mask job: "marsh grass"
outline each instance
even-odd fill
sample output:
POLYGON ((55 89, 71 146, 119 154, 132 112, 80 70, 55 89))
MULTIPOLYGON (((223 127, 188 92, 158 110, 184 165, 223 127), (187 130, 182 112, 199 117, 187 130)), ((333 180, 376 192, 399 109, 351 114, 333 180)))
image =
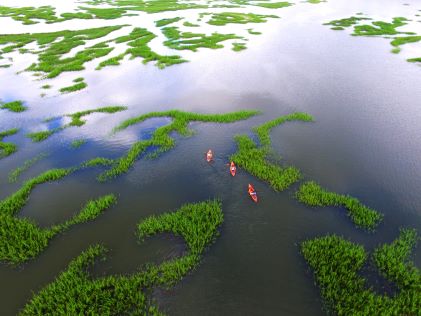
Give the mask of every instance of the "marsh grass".
POLYGON ((399 286, 399 292, 393 296, 381 295, 375 293, 372 288, 367 286, 367 281, 361 276, 360 272, 369 257, 363 247, 335 235, 327 236, 305 241, 301 245, 301 252, 309 265, 313 269, 316 280, 320 288, 328 312, 338 315, 418 315, 421 304, 421 286, 420 271, 408 260, 408 256, 416 241, 416 234, 414 230, 401 230, 400 236, 390 245, 384 245, 374 250, 373 261, 382 275, 399 286))
POLYGON ((257 3, 254 5, 266 8, 275 9, 277 9, 291 6, 294 4, 289 2, 284 1, 282 2, 263 2, 257 3))
POLYGON ((171 18, 161 19, 155 22, 156 27, 162 27, 179 21, 183 19, 184 18, 178 17, 173 17, 175 18, 171 18))
POLYGON ((169 134, 176 132, 183 136, 190 136, 194 132, 187 128, 189 123, 194 121, 224 123, 229 123, 247 119, 259 113, 256 111, 241 111, 224 114, 200 114, 175 110, 161 112, 151 112, 125 121, 113 129, 114 133, 125 129, 130 126, 140 123, 150 118, 163 117, 168 117, 172 118, 172 122, 168 125, 157 128, 152 135, 151 139, 139 141, 133 144, 125 156, 123 156, 116 160, 116 164, 110 169, 101 174, 98 178, 101 181, 105 181, 128 171, 135 162, 137 158, 149 148, 154 147, 158 147, 159 151, 157 155, 172 149, 175 145, 175 140, 169 134))
POLYGON ((222 13, 213 13, 210 20, 207 23, 211 25, 223 26, 232 23, 238 24, 255 23, 266 23, 268 18, 280 18, 275 15, 262 15, 251 13, 224 12, 222 13))
POLYGON ((9 172, 8 178, 10 183, 12 183, 16 182, 20 175, 34 165, 34 164, 48 156, 48 154, 44 153, 42 153, 32 158, 25 161, 22 166, 20 166, 13 170, 9 172))
POLYGON ((237 43, 235 42, 234 41, 232 50, 237 52, 240 51, 245 50, 247 47, 245 43, 237 43))
POLYGON ((237 135, 235 138, 238 148, 237 152, 230 157, 230 160, 235 162, 239 166, 251 174, 266 182, 276 191, 280 191, 284 190, 301 178, 301 174, 299 170, 292 166, 285 167, 269 162, 268 159, 272 153, 270 135, 271 129, 288 121, 301 121, 308 122, 313 121, 312 116, 306 113, 296 112, 267 122, 259 126, 253 128, 261 144, 259 148, 252 139, 245 135, 237 135))
POLYGON ((111 40, 117 44, 127 43, 128 49, 123 53, 108 59, 100 63, 96 69, 99 70, 106 66, 119 65, 121 60, 127 55, 132 59, 140 57, 143 58, 143 63, 145 64, 149 62, 155 62, 156 66, 161 69, 173 65, 188 61, 177 55, 161 55, 152 51, 148 44, 151 41, 156 37, 156 35, 143 28, 134 28, 130 34, 111 40))
MULTIPOLYGON (((82 126, 87 122, 81 118, 89 115, 93 113, 105 113, 112 114, 118 112, 123 111, 127 109, 127 107, 121 106, 110 106, 94 109, 77 112, 72 114, 67 114, 63 116, 71 118, 71 122, 61 127, 56 128, 49 130, 42 131, 30 133, 27 134, 27 137, 31 138, 33 142, 40 142, 45 140, 51 136, 67 128, 76 126, 77 128, 82 126)), ((45 120, 47 122, 52 119, 56 119, 57 117, 45 120)))
POLYGON ((138 315, 161 315, 158 309, 148 303, 147 296, 154 287, 161 286, 168 288, 174 285, 199 264, 204 251, 215 239, 218 235, 218 228, 223 220, 220 201, 209 201, 199 203, 183 205, 179 210, 147 218, 138 224, 137 234, 141 240, 153 235, 165 232, 173 233, 184 238, 188 248, 188 253, 182 256, 165 261, 159 265, 148 264, 142 270, 131 275, 113 275, 94 278, 90 275, 88 267, 93 265, 96 259, 105 260, 106 248, 100 245, 92 246, 71 262, 66 270, 59 275, 55 280, 33 296, 22 311, 22 315, 49 314, 59 313, 64 315, 76 313, 86 315, 121 315, 129 313, 134 313, 138 315))
POLYGON ((47 247, 50 239, 74 225, 86 222, 93 220, 101 214, 106 209, 116 202, 116 197, 113 195, 108 195, 95 200, 89 201, 82 210, 71 219, 61 224, 55 225, 50 228, 42 229, 31 220, 24 218, 18 218, 6 213, 0 212, 0 261, 4 261, 13 264, 19 264, 36 257, 40 253, 47 247))
MULTIPOLYGON (((80 82, 73 85, 65 87, 59 89, 60 92, 64 93, 68 93, 78 91, 83 89, 87 87, 87 84, 84 82, 80 82)), ((83 81, 83 78, 82 79, 83 81)))
MULTIPOLYGON (((413 32, 402 32, 397 30, 398 27, 405 26, 409 20, 403 17, 394 17, 391 23, 380 21, 375 21, 371 22, 371 25, 357 25, 362 21, 367 20, 371 20, 370 18, 362 17, 352 17, 338 20, 334 20, 323 24, 334 26, 330 29, 337 30, 343 30, 348 27, 355 26, 352 35, 355 36, 382 36, 391 39, 390 44, 393 46, 392 53, 397 54, 401 51, 401 46, 410 43, 415 43, 421 41, 421 36, 417 35, 413 32), (408 35, 410 36, 396 36, 402 34, 408 35)), ((410 62, 418 62, 417 58, 406 60, 410 62)))
POLYGON ((87 140, 85 139, 78 139, 71 142, 71 148, 76 149, 80 148, 82 145, 86 144, 87 140))
POLYGON ((4 53, 12 52, 34 42, 45 47, 38 51, 32 50, 28 51, 38 55, 38 61, 27 68, 28 71, 39 72, 45 73, 47 78, 55 78, 63 72, 84 70, 85 63, 97 58, 102 57, 110 53, 113 49, 102 43, 87 47, 70 57, 62 58, 63 55, 70 53, 71 50, 79 46, 84 45, 89 41, 103 37, 113 32, 122 28, 124 26, 120 25, 118 26, 111 26, 73 31, 67 30, 55 32, 45 33, 10 34, 0 35, 0 45, 9 44, 0 51, 4 53))
POLYGON ((296 194, 298 200, 307 205, 315 207, 316 206, 320 207, 325 206, 343 207, 347 209, 348 215, 357 226, 370 230, 374 230, 383 219, 383 215, 375 210, 364 205, 357 199, 348 195, 343 195, 328 191, 322 188, 312 180, 301 185, 296 194))
POLYGON ((227 34, 213 33, 210 35, 200 33, 184 32, 180 31, 177 27, 166 27, 161 29, 163 33, 169 40, 164 41, 164 45, 170 48, 178 50, 190 50, 196 52, 198 48, 207 48, 216 49, 225 47, 219 43, 227 40, 238 39, 244 39, 243 37, 232 34, 227 34))
POLYGON ((0 101, 0 109, 6 109, 12 112, 14 112, 16 113, 25 111, 27 109, 24 105, 23 107, 23 101, 17 100, 15 101, 10 102, 6 103, 1 103, 0 101))
POLYGON ((0 132, 0 159, 9 156, 17 151, 17 147, 15 144, 8 142, 3 142, 3 138, 17 134, 19 130, 15 128, 11 129, 0 132))

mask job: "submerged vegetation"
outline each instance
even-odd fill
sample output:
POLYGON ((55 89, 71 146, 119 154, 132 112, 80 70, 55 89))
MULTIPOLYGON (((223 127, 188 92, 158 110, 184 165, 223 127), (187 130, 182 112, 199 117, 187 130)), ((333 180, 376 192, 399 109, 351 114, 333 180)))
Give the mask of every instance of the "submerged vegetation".
POLYGON ((82 145, 86 144, 87 140, 85 139, 78 139, 73 141, 72 140, 71 147, 74 149, 80 148, 82 145))
POLYGON ((15 101, 14 101, 6 103, 1 103, 0 101, 0 109, 6 109, 12 112, 22 112, 26 110, 27 108, 23 106, 23 101, 17 100, 15 101))
MULTIPOLYGON (((32 139, 33 142, 40 142, 46 139, 52 135, 70 127, 75 126, 79 127, 84 125, 87 121, 80 118, 89 115, 93 113, 108 113, 110 114, 125 110, 127 109, 127 107, 121 106, 110 106, 106 107, 100 108, 95 109, 82 111, 71 114, 64 115, 64 117, 68 117, 71 118, 71 122, 66 125, 49 130, 35 132, 27 134, 28 137, 32 139)), ((54 117, 54 118, 47 119, 47 122, 58 118, 54 117)))
POLYGON ((214 241, 218 234, 217 230, 223 220, 220 202, 216 201, 208 201, 194 204, 186 204, 177 211, 147 218, 138 225, 138 235, 142 239, 155 234, 165 232, 171 232, 184 238, 188 248, 188 253, 183 256, 171 259, 158 265, 147 265, 142 271, 129 275, 113 275, 96 278, 92 278, 88 269, 98 257, 105 259, 106 248, 99 245, 91 247, 71 262, 66 270, 59 275, 55 281, 48 285, 33 297, 23 310, 22 315, 46 314, 53 313, 58 310, 64 314, 102 314, 111 315, 131 313, 142 315, 161 315, 156 307, 148 303, 147 296, 154 287, 161 286, 167 288, 177 283, 190 271, 198 265, 205 249, 214 241))
POLYGON ((364 205, 357 199, 348 195, 343 195, 328 191, 322 188, 312 180, 301 185, 299 190, 296 195, 299 201, 310 206, 326 206, 343 207, 348 210, 348 215, 357 226, 371 230, 375 228, 383 219, 383 215, 375 210, 364 205))
POLYGON ((4 131, 0 132, 0 159, 9 156, 17 151, 17 147, 15 144, 8 142, 3 142, 3 138, 14 135, 20 130, 16 129, 11 129, 4 131))
POLYGON ((16 264, 21 263, 35 257, 46 248, 50 240, 56 235, 68 229, 72 226, 81 223, 93 220, 106 209, 116 202, 116 197, 113 195, 108 195, 95 200, 89 201, 81 211, 68 221, 51 227, 43 229, 39 227, 31 220, 24 218, 18 218, 7 212, 0 211, 0 261, 5 261, 9 263, 16 264))
POLYGON ((305 241, 301 245, 301 251, 306 261, 314 271, 315 277, 325 301, 327 309, 338 315, 418 315, 421 304, 421 284, 420 271, 408 260, 411 250, 416 245, 417 235, 414 229, 404 229, 396 240, 390 245, 384 245, 374 250, 373 261, 382 275, 397 285, 399 289, 398 293, 392 296, 378 294, 371 288, 367 287, 367 281, 361 276, 359 272, 367 260, 368 256, 363 247, 335 235, 327 236, 305 241))
POLYGON ((194 121, 224 123, 229 123, 250 118, 259 113, 256 111, 241 111, 224 114, 200 114, 175 110, 160 112, 153 112, 129 119, 123 122, 114 129, 114 133, 120 131, 132 125, 140 123, 150 118, 159 117, 168 117, 172 118, 172 122, 168 125, 157 128, 150 139, 138 141, 133 144, 126 155, 117 159, 116 163, 111 169, 106 171, 98 177, 101 182, 117 176, 128 171, 135 162, 137 158, 149 148, 158 147, 160 153, 167 151, 175 146, 175 140, 169 134, 176 132, 183 136, 188 136, 194 133, 187 128, 189 123, 194 121))
POLYGON ((274 164, 268 161, 268 156, 271 151, 270 130, 275 127, 288 121, 301 121, 308 122, 313 120, 312 116, 306 113, 298 112, 283 116, 265 123, 252 129, 257 134, 260 144, 259 148, 252 139, 245 135, 241 135, 234 137, 238 147, 238 151, 229 158, 237 164, 237 165, 258 178, 269 183, 272 188, 277 191, 284 190, 300 179, 301 175, 300 171, 296 168, 292 166, 284 167, 274 164))
POLYGON ((16 182, 18 178, 23 172, 27 170, 36 163, 46 157, 47 155, 46 153, 42 153, 30 159, 25 161, 22 166, 18 167, 10 172, 8 178, 9 178, 9 182, 12 183, 16 182))

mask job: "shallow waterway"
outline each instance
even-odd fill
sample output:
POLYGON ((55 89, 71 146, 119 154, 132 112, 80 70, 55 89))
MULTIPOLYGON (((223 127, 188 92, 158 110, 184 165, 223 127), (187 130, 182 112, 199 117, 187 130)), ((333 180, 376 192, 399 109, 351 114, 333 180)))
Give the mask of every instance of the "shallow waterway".
MULTIPOLYGON (((163 46, 163 52, 180 55, 190 61, 160 70, 151 63, 143 65, 140 59, 126 60, 119 66, 95 71, 98 61, 87 63, 82 75, 89 87, 77 93, 40 96, 40 84, 27 72, 15 74, 31 64, 20 55, 22 65, 0 70, 0 100, 24 100, 31 110, 18 114, 0 111, 0 129, 20 128, 21 132, 4 140, 17 143, 18 152, 0 161, 0 200, 18 190, 22 181, 51 168, 74 166, 93 157, 115 158, 124 155, 135 141, 148 138, 155 129, 168 123, 169 119, 161 118, 151 119, 114 134, 110 131, 125 119, 153 111, 179 110, 203 113, 222 113, 245 109, 261 110, 262 114, 244 121, 227 124, 194 122, 188 126, 196 132, 190 137, 175 135, 176 147, 154 159, 139 159, 129 171, 110 181, 100 183, 95 179, 102 169, 81 170, 59 181, 38 185, 18 217, 30 217, 43 228, 71 217, 90 199, 111 193, 117 194, 118 203, 92 222, 78 225, 51 240, 50 244, 37 258, 16 267, 0 264, 0 305, 2 315, 16 315, 34 294, 53 280, 71 261, 92 244, 101 243, 110 249, 108 260, 97 264, 93 270, 94 275, 133 273, 146 262, 158 263, 184 253, 185 245, 181 238, 162 234, 139 243, 135 234, 137 223, 150 215, 178 209, 182 204, 216 198, 221 199, 224 219, 219 236, 206 252, 199 266, 172 289, 155 288, 152 296, 161 311, 170 315, 324 315, 323 303, 312 273, 299 251, 299 243, 306 239, 336 233, 363 245, 370 250, 397 237, 400 227, 413 227, 421 234, 421 106, 420 65, 406 62, 405 45, 400 55, 390 54, 391 45, 387 39, 350 36, 348 31, 334 31, 322 23, 351 16, 358 12, 384 20, 397 16, 413 17, 421 7, 417 1, 378 1, 330 0, 319 4, 297 3, 291 7, 263 12, 281 16, 260 24, 246 24, 243 28, 251 28, 263 33, 257 36, 249 35, 246 50, 234 52, 228 44, 217 50, 200 48, 198 52, 173 51, 163 46), (276 192, 268 185, 240 169, 234 178, 228 173, 228 157, 236 151, 235 134, 251 134, 251 128, 276 117, 297 111, 310 113, 315 122, 289 122, 273 130, 271 137, 275 152, 282 157, 282 164, 298 166, 306 180, 314 180, 330 190, 356 197, 365 204, 383 213, 384 220, 374 234, 356 228, 341 208, 311 208, 299 203, 294 196, 298 184, 283 192, 276 192), (39 143, 32 143, 26 133, 54 128, 68 122, 64 119, 45 123, 44 119, 109 105, 126 105, 129 110, 112 114, 97 113, 87 116, 85 126, 68 128, 39 143), (45 151, 48 155, 22 174, 17 183, 9 183, 7 174, 27 160, 45 151), (254 204, 247 195, 247 183, 253 183, 259 195, 260 203, 254 204), (213 164, 205 163, 204 154, 210 147, 216 152, 213 164), (76 139, 86 139, 87 143, 76 150, 69 144, 76 139)), ((67 72, 54 79, 56 88, 67 85, 80 74, 67 72)), ((124 24, 125 19, 101 20, 98 26, 124 24)), ((146 26, 163 17, 170 17, 169 12, 149 16, 146 26)), ((417 247, 413 258, 416 266, 421 269, 421 247, 417 247)), ((0 26, 20 24, 8 18, 0 18, 0 26)), ((236 32, 229 24, 217 29, 221 33, 236 32)), ((172 16, 188 16, 190 11, 175 11, 172 16)), ((412 57, 421 57, 421 50, 412 48, 412 57)), ((47 26, 52 29, 61 27, 59 23, 47 26)), ((421 33, 419 27, 410 30, 421 33)))

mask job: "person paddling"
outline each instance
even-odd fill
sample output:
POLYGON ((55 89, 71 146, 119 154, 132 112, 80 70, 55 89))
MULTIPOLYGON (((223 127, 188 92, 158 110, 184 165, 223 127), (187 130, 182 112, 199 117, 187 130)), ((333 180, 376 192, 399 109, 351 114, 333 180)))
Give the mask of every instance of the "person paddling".
POLYGON ((206 158, 207 162, 209 162, 213 160, 213 154, 211 149, 210 148, 206 154, 206 158))
POLYGON ((233 161, 231 161, 230 168, 230 172, 232 176, 235 176, 236 172, 236 167, 233 161))
POLYGON ((257 194, 254 188, 251 184, 248 184, 248 192, 250 196, 253 200, 253 201, 257 203, 258 200, 257 195, 257 194))

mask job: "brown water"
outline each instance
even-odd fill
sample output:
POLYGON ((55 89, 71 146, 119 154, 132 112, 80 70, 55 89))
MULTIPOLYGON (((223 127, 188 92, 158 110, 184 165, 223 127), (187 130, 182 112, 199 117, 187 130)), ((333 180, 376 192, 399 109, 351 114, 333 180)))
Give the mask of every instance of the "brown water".
MULTIPOLYGON (((71 217, 89 199, 112 192, 118 195, 118 203, 93 222, 76 226, 51 241, 49 247, 37 258, 20 267, 0 266, 0 303, 2 315, 15 315, 32 295, 55 278, 78 254, 92 244, 101 242, 110 249, 109 260, 96 266, 95 274, 130 273, 146 262, 160 262, 180 254, 184 248, 183 240, 167 235, 153 238, 139 246, 134 233, 137 222, 150 215, 176 209, 182 204, 216 197, 221 199, 225 218, 219 237, 206 253, 199 267, 171 290, 156 289, 154 297, 162 311, 172 315, 324 315, 319 291, 305 262, 298 252, 301 240, 331 233, 338 233, 371 249, 380 243, 392 241, 397 235, 399 227, 415 227, 421 234, 421 87, 419 83, 421 68, 389 53, 388 40, 350 37, 346 32, 335 32, 320 24, 334 18, 348 17, 356 12, 377 11, 398 16, 399 10, 416 10, 416 1, 407 7, 397 1, 349 4, 333 0, 325 4, 296 8, 297 15, 280 13, 284 19, 267 24, 266 33, 250 42, 246 51, 236 54, 228 50, 200 50, 192 62, 160 70, 151 65, 144 66, 135 61, 86 75, 91 90, 72 95, 39 99, 38 92, 0 84, 1 98, 24 98, 34 110, 21 116, 0 112, 0 126, 4 129, 19 126, 24 131, 4 141, 16 141, 20 148, 18 153, 0 161, 0 198, 5 198, 21 185, 7 183, 8 172, 36 154, 48 151, 50 155, 23 174, 21 181, 53 167, 71 166, 95 156, 117 157, 123 154, 135 140, 146 137, 157 126, 165 124, 166 120, 150 120, 110 137, 109 131, 123 119, 151 111, 171 109, 215 113, 246 109, 261 109, 264 114, 246 121, 223 125, 195 123, 190 126, 197 132, 192 138, 177 137, 177 147, 155 160, 139 160, 129 172, 110 182, 100 184, 94 179, 100 170, 78 172, 59 182, 40 185, 32 193, 28 203, 19 215, 32 218, 44 227, 71 217), (298 166, 308 180, 315 180, 328 189, 349 194, 385 214, 385 220, 374 235, 354 227, 343 210, 330 208, 310 209, 294 200, 295 187, 278 194, 267 185, 241 170, 235 178, 231 177, 226 166, 228 156, 237 150, 232 136, 239 133, 249 133, 251 127, 292 111, 304 111, 314 115, 315 123, 289 123, 274 129, 271 135, 274 148, 283 158, 284 163, 298 166), (128 105, 130 110, 121 113, 92 115, 85 126, 66 130, 39 144, 33 144, 23 137, 25 132, 42 129, 41 118, 110 104, 128 105), (246 188, 249 182, 253 183, 261 200, 256 205, 247 197, 246 188), (216 162, 209 167, 202 155, 210 147, 216 154, 216 162), (76 150, 68 148, 71 140, 86 137, 89 142, 76 150)), ((421 247, 415 253, 415 264, 421 268, 421 247)), ((24 78, 13 75, 16 84, 29 85, 24 78)), ((13 74, 7 73, 3 77, 8 83, 13 74)))

